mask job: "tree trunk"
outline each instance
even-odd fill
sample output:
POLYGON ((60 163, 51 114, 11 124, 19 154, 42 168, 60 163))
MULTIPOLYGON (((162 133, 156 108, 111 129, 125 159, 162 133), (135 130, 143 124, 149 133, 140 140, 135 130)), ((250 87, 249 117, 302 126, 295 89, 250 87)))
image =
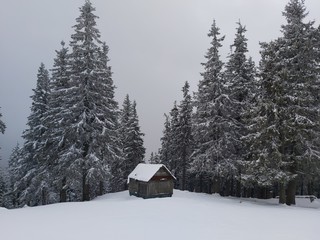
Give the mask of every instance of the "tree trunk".
POLYGON ((186 166, 183 166, 182 175, 182 179, 181 190, 185 190, 186 188, 186 166))
POLYGON ((232 196, 235 196, 235 185, 234 178, 232 175, 230 185, 230 194, 228 195, 232 196))
POLYGON ((279 185, 279 204, 284 204, 286 203, 286 199, 285 186, 284 182, 280 182, 279 185))
POLYGON ((184 147, 182 157, 182 180, 180 188, 181 186, 181 190, 185 190, 186 188, 186 165, 187 161, 186 156, 186 150, 184 147))
POLYGON ((241 181, 240 180, 236 180, 236 197, 240 198, 241 196, 241 181))
POLYGON ((201 192, 202 194, 203 190, 203 177, 201 173, 199 181, 199 192, 201 192))
POLYGON ((314 182, 316 182, 315 179, 311 179, 313 180, 309 180, 307 188, 308 190, 308 195, 313 195, 314 193, 313 181, 314 182))
POLYGON ((47 203, 47 193, 46 188, 42 188, 41 192, 42 194, 42 205, 46 205, 47 203))
POLYGON ((103 195, 104 191, 104 185, 102 181, 100 181, 99 184, 99 196, 103 195))
POLYGON ((60 202, 66 202, 67 200, 67 195, 66 182, 66 178, 64 177, 62 181, 62 187, 60 191, 60 202))
POLYGON ((215 177, 213 178, 212 189, 212 193, 219 193, 220 191, 220 181, 219 177, 215 177))
POLYGON ((294 180, 290 180, 287 186, 287 190, 286 194, 287 192, 286 204, 289 205, 295 205, 295 201, 296 187, 296 179, 292 179, 294 180))
POLYGON ((299 195, 305 195, 305 193, 304 188, 305 190, 304 182, 304 178, 302 175, 299 180, 298 186, 299 188, 299 195))
POLYGON ((231 179, 227 179, 226 181, 225 179, 225 185, 224 185, 225 187, 223 192, 223 196, 230 196, 231 194, 232 186, 231 188, 232 184, 231 179))
POLYGON ((83 176, 82 189, 83 187, 82 191, 83 195, 82 197, 82 201, 89 201, 90 199, 90 191, 89 184, 86 183, 86 174, 84 170, 83 176))

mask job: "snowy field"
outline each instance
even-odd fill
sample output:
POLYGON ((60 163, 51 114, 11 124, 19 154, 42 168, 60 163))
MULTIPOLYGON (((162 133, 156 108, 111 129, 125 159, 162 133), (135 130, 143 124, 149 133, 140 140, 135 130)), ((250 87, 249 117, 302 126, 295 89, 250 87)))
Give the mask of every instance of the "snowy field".
POLYGON ((147 239, 158 240, 169 239, 194 240, 270 240, 320 240, 320 203, 318 199, 311 204, 303 202, 304 207, 299 206, 291 207, 275 204, 274 200, 262 201, 253 199, 240 201, 233 198, 223 198, 216 195, 210 195, 178 191, 174 191, 173 198, 150 199, 146 200, 131 196, 126 192, 105 195, 90 202, 78 203, 67 203, 45 206, 12 210, 0 209, 0 240, 7 240, 102 240, 143 240, 147 239))

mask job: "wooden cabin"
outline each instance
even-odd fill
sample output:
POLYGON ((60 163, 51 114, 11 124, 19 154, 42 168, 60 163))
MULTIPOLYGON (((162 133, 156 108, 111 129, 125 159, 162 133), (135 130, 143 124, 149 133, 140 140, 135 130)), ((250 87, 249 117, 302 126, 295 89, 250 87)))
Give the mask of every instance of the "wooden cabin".
POLYGON ((173 174, 169 171, 165 165, 161 164, 141 164, 143 163, 137 165, 135 169, 129 174, 128 178, 129 190, 129 194, 144 198, 167 197, 171 197, 173 193, 174 180, 176 179, 173 174))

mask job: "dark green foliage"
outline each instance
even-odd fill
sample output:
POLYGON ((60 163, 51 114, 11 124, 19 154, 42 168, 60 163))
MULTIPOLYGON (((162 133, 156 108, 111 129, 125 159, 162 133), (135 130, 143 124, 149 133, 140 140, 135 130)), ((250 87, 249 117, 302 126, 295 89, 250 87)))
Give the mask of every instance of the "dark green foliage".
MULTIPOLYGON (((0 119, 0 133, 4 134, 6 126, 2 120, 0 119)), ((0 111, 0 117, 1 119, 2 115, 0 111)))
POLYGON ((287 204, 295 204, 294 197, 296 190, 297 180, 303 176, 304 179, 310 179, 318 172, 319 156, 319 89, 319 74, 317 65, 319 50, 315 47, 317 40, 317 31, 313 27, 313 22, 304 23, 303 21, 307 14, 303 1, 297 0, 291 0, 287 5, 283 14, 286 18, 287 24, 282 26, 283 36, 269 43, 262 43, 262 59, 260 64, 261 86, 261 95, 257 109, 258 115, 254 120, 256 131, 253 135, 251 148, 253 157, 249 164, 248 169, 257 184, 272 186, 276 181, 280 186, 287 187, 287 204))
POLYGON ((164 135, 162 139, 161 138, 162 143, 162 147, 160 153, 161 163, 165 164, 175 176, 177 172, 177 162, 179 157, 178 154, 178 138, 179 116, 178 118, 179 114, 178 108, 176 102, 174 102, 174 105, 170 112, 169 116, 165 115, 166 119, 165 124, 164 135))
POLYGON ((166 165, 175 176, 176 176, 177 180, 175 183, 175 187, 183 190, 187 189, 188 175, 187 169, 189 168, 190 164, 190 157, 193 149, 192 124, 191 120, 192 114, 192 106, 191 97, 189 93, 189 85, 187 81, 182 89, 183 95, 183 99, 178 107, 175 102, 169 116, 165 115, 166 119, 164 133, 162 140, 162 147, 160 151, 160 162, 166 165))
POLYGON ((229 138, 223 133, 227 123, 226 119, 229 113, 230 100, 226 93, 226 87, 224 83, 222 70, 223 64, 220 59, 219 50, 221 48, 224 37, 219 37, 220 33, 220 29, 216 26, 216 22, 214 21, 209 32, 208 36, 212 38, 211 45, 205 57, 208 61, 202 64, 206 71, 202 73, 203 79, 199 82, 198 91, 196 94, 195 103, 196 111, 193 120, 193 132, 195 143, 195 148, 192 157, 193 160, 190 171, 195 174, 198 183, 196 188, 201 191, 211 192, 211 183, 213 178, 221 176, 226 173, 226 166, 228 155, 226 146, 229 138))
POLYGON ((122 175, 122 187, 123 185, 125 190, 127 188, 127 184, 126 184, 128 176, 138 164, 144 162, 145 150, 143 143, 143 138, 144 134, 141 132, 136 108, 136 102, 131 103, 130 99, 128 94, 126 97, 123 103, 123 107, 121 111, 120 126, 120 132, 122 149, 124 156, 121 168, 122 168, 122 172, 118 175, 122 175))
POLYGON ((229 57, 225 72, 222 71, 223 64, 218 53, 224 37, 219 38, 219 29, 214 22, 208 36, 213 38, 212 42, 206 57, 209 60, 204 65, 206 71, 202 74, 203 78, 200 82, 195 102, 196 110, 194 117, 194 135, 196 146, 193 155, 193 160, 190 171, 195 173, 198 179, 196 188, 200 191, 211 192, 219 192, 224 195, 233 194, 234 191, 225 190, 228 188, 233 188, 234 180, 240 181, 241 167, 244 161, 245 153, 245 146, 242 139, 247 133, 246 123, 248 118, 248 109, 251 109, 255 91, 255 72, 254 65, 251 59, 246 57, 247 49, 247 40, 244 35, 246 29, 238 22, 237 33, 232 47, 232 52, 229 57))
MULTIPOLYGON (((2 115, 0 111, 0 133, 4 134, 6 127, 6 126, 2 120, 1 119, 2 115)), ((1 145, 0 148, 1 150, 1 145)), ((1 161, 1 156, 0 159, 1 161)))
POLYGON ((193 150, 192 122, 192 101, 191 97, 189 93, 189 84, 190 83, 186 82, 182 89, 183 95, 183 99, 179 106, 179 126, 177 130, 178 146, 178 165, 177 169, 176 176, 179 180, 179 189, 183 190, 187 189, 187 169, 190 168, 191 155, 193 150))
MULTIPOLYGON (((193 102, 190 95, 188 81, 182 89, 184 99, 179 103, 175 102, 169 114, 165 116, 164 130, 159 153, 151 154, 150 163, 164 163, 177 178, 175 188, 228 195, 266 198, 279 195, 279 203, 295 204, 295 193, 320 195, 320 114, 320 27, 314 28, 314 22, 304 22, 307 15, 303 0, 290 0, 283 13, 287 21, 281 28, 282 36, 268 43, 261 43, 261 58, 258 75, 252 59, 247 57, 248 52, 245 26, 238 22, 237 31, 226 64, 221 61, 219 53, 224 37, 220 37, 220 31, 214 20, 208 36, 212 39, 203 64, 204 70, 193 102)), ((131 102, 127 94, 120 111, 114 97, 115 88, 108 56, 109 47, 100 40, 100 33, 96 26, 95 8, 87 0, 80 10, 80 15, 76 20, 69 48, 62 41, 60 50, 56 52, 51 79, 43 63, 39 68, 36 87, 33 91, 31 113, 28 119, 28 127, 23 134, 25 142, 21 148, 17 146, 10 156, 8 185, 0 172, 0 205, 10 208, 22 206, 26 204, 33 206, 66 201, 86 201, 109 191, 119 191, 127 188, 126 181, 127 177, 137 164, 144 161, 145 151, 135 101, 131 102)), ((4 133, 6 126, 1 120, 0 112, 0 133, 4 133)))
POLYGON ((154 164, 159 164, 161 163, 160 154, 158 153, 151 152, 150 159, 149 158, 149 163, 154 164))
POLYGON ((28 120, 28 128, 24 133, 25 143, 22 148, 15 151, 10 169, 13 181, 12 190, 13 205, 17 207, 26 204, 33 206, 63 201, 70 201, 89 200, 112 189, 112 175, 122 159, 122 152, 118 132, 119 127, 118 118, 119 112, 117 103, 114 99, 114 87, 111 70, 108 61, 108 46, 100 41, 100 34, 96 26, 95 10, 90 2, 86 1, 80 9, 80 16, 76 19, 77 23, 74 27, 75 32, 71 37, 70 45, 71 49, 70 53, 64 42, 61 43, 62 47, 57 53, 52 71, 52 77, 50 83, 48 72, 42 63, 38 74, 37 87, 34 91, 31 114, 28 120))
POLYGON ((80 9, 80 16, 76 19, 77 23, 74 27, 75 32, 71 37, 70 47, 72 51, 69 56, 70 62, 70 79, 65 94, 64 101, 65 111, 63 115, 61 124, 66 130, 63 136, 63 141, 59 156, 59 160, 58 164, 65 172, 67 186, 74 192, 78 200, 89 200, 105 192, 110 187, 111 169, 111 165, 121 157, 118 141, 117 130, 118 124, 117 120, 118 112, 118 107, 114 97, 114 87, 111 75, 111 69, 108 65, 108 47, 100 41, 100 35, 99 31, 96 27, 96 21, 97 17, 94 14, 95 9, 89 1, 87 1, 80 9))
POLYGON ((8 189, 7 190, 7 185, 5 179, 5 175, 3 170, 0 166, 0 207, 4 207, 6 205, 5 202, 5 193, 6 193, 8 189))
POLYGON ((170 170, 172 172, 171 166, 170 162, 172 158, 171 143, 172 142, 171 135, 171 130, 170 117, 166 114, 164 114, 165 118, 164 129, 163 131, 163 135, 161 139, 161 147, 159 151, 160 155, 160 162, 167 166, 170 170))
POLYGON ((42 149, 44 141, 44 137, 47 130, 47 127, 43 124, 46 113, 48 110, 48 97, 50 93, 49 84, 49 74, 42 62, 37 75, 37 85, 35 89, 33 89, 34 93, 31 97, 32 101, 31 113, 28 119, 27 126, 28 124, 28 129, 24 131, 23 136, 25 141, 20 153, 18 162, 20 168, 15 177, 18 181, 16 182, 13 190, 16 197, 15 201, 17 206, 22 206, 26 204, 33 205, 39 205, 44 200, 43 198, 42 191, 47 188, 48 184, 46 177, 45 167, 46 165, 45 159, 42 158, 42 149))

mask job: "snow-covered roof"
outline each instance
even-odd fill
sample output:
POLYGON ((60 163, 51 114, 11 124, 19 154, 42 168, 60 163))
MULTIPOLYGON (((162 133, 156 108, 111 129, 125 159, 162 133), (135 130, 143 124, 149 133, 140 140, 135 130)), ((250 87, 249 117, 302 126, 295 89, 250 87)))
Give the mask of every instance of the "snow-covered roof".
POLYGON ((128 184, 130 178, 145 182, 148 182, 156 173, 161 167, 163 167, 167 170, 169 174, 171 174, 174 179, 175 179, 174 175, 170 172, 166 166, 162 164, 145 164, 141 163, 136 166, 136 168, 129 174, 128 179, 128 184))

